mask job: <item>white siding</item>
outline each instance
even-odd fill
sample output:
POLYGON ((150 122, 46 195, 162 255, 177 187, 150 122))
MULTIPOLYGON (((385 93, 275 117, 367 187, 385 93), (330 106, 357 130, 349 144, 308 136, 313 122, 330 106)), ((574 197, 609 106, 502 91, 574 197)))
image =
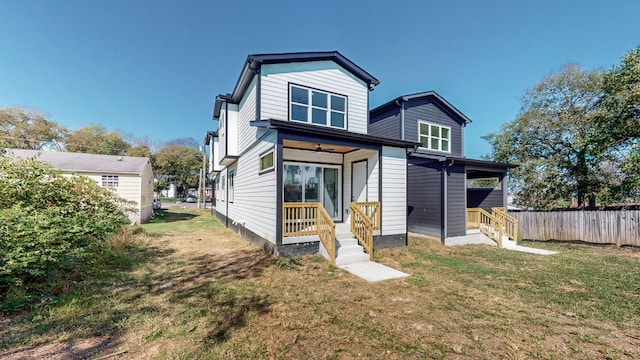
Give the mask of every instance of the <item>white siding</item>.
POLYGON ((76 173, 79 175, 85 176, 95 181, 98 185, 102 185, 102 175, 114 175, 118 176, 118 187, 114 190, 117 195, 124 199, 135 202, 134 207, 138 213, 131 213, 127 214, 131 222, 137 224, 146 222, 152 216, 153 188, 153 172, 149 163, 145 168, 142 175, 114 173, 107 172, 98 174, 94 173, 76 173))
POLYGON ((239 105, 238 128, 238 133, 239 145, 238 149, 239 153, 242 153, 257 140, 257 128, 250 126, 250 121, 256 120, 256 81, 257 77, 254 76, 254 78, 239 105))
POLYGON ((402 148, 396 148, 384 146, 382 152, 382 228, 382 235, 406 234, 406 214, 407 210, 406 197, 406 171, 407 167, 406 162, 406 150, 402 148))
POLYGON ((347 100, 347 130, 358 133, 367 134, 368 105, 367 101, 368 93, 367 85, 362 81, 332 61, 314 61, 308 62, 277 64, 263 64, 261 75, 261 115, 263 119, 269 118, 279 120, 288 120, 289 83, 297 84, 346 96, 347 100))
POLYGON ((212 137, 210 141, 210 153, 209 168, 209 172, 220 171, 222 168, 219 163, 220 161, 220 143, 218 137, 212 137))
POLYGON ((217 193, 215 205, 216 211, 224 215, 226 215, 227 208, 226 203, 226 168, 223 168, 221 172, 218 176, 220 180, 220 187, 217 193))
POLYGON ((258 142, 239 158, 234 166, 235 170, 234 202, 229 204, 229 219, 237 223, 240 227, 244 227, 268 241, 275 243, 276 211, 276 196, 277 192, 276 183, 276 170, 259 175, 259 156, 268 150, 273 149, 276 142, 276 133, 272 132, 262 140, 258 142))
POLYGON ((239 152, 238 143, 239 130, 238 129, 239 124, 238 121, 239 116, 238 111, 238 105, 232 104, 227 104, 228 108, 227 125, 227 155, 234 156, 238 156, 239 152))
POLYGON ((345 213, 351 203, 352 167, 352 163, 360 160, 367 159, 367 168, 368 172, 367 187, 367 197, 368 201, 379 201, 378 187, 379 181, 379 169, 378 152, 373 150, 367 150, 363 149, 345 154, 344 159, 344 185, 343 202, 345 210, 344 222, 350 222, 350 214, 345 213))
POLYGON ((227 127, 226 110, 227 104, 223 103, 221 111, 219 117, 219 124, 218 133, 219 139, 218 146, 219 160, 222 160, 227 155, 226 151, 227 135, 227 127))
POLYGON ((153 214, 154 181, 153 172, 151 164, 147 164, 144 169, 140 179, 140 198, 139 202, 140 206, 140 223, 146 223, 153 214))

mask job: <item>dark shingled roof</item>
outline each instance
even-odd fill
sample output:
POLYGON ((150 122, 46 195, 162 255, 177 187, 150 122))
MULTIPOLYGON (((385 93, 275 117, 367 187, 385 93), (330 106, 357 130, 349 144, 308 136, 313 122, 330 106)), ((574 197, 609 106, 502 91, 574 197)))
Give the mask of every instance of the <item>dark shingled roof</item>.
POLYGON ((149 163, 149 159, 145 157, 138 157, 106 155, 65 152, 45 151, 14 149, 6 149, 10 157, 23 159, 27 158, 36 157, 38 161, 46 162, 56 169, 75 172, 114 173, 141 174, 144 170, 145 166, 149 163))

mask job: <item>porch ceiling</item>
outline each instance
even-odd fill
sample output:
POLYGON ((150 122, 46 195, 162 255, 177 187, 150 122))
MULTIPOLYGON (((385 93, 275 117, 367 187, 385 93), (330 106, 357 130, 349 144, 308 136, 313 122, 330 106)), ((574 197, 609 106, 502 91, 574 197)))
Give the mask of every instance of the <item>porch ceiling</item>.
POLYGON ((283 146, 286 148, 298 149, 303 150, 316 151, 319 147, 323 152, 340 153, 346 153, 357 149, 358 148, 348 146, 344 146, 328 144, 312 142, 308 142, 293 140, 283 139, 283 146))

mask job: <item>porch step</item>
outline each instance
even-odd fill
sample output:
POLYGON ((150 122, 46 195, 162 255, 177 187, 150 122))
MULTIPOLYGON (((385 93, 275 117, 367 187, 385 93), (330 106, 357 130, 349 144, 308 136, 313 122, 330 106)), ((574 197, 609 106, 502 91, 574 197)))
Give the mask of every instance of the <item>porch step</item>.
POLYGON ((358 243, 358 241, 350 231, 348 233, 342 231, 336 234, 336 266, 346 265, 361 262, 369 261, 369 255, 364 252, 364 248, 358 243))
MULTIPOLYGON (((348 224, 336 224, 336 266, 340 266, 370 261, 369 254, 365 253, 363 247, 359 245, 358 241, 351 232, 348 224)), ((321 255, 328 259, 329 257, 327 252, 320 243, 320 251, 321 255)))

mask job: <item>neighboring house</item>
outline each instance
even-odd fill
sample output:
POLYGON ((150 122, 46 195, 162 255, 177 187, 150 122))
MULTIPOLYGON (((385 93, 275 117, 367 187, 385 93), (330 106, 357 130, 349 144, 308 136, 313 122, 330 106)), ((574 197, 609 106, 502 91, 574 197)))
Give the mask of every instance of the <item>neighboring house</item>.
POLYGON ((507 170, 515 165, 465 158, 463 149, 464 127, 472 121, 433 90, 428 92, 401 96, 371 110, 369 124, 369 133, 373 135, 386 136, 401 140, 416 141, 421 145, 408 156, 408 231, 441 237, 443 242, 448 238, 466 235, 467 225, 467 208, 481 208, 489 212, 495 207, 507 207, 507 170))
POLYGON ((145 223, 153 214, 153 171, 149 159, 145 157, 134 157, 65 152, 55 152, 17 149, 7 149, 9 155, 22 159, 34 157, 39 161, 46 162, 53 168, 59 170, 65 175, 75 174, 85 176, 93 180, 101 186, 112 190, 122 198, 136 203, 137 212, 127 214, 133 224, 145 223))
POLYGON ((328 251, 333 239, 328 238, 332 224, 336 223, 335 238, 340 239, 348 225, 359 234, 348 235, 367 239, 373 226, 374 248, 407 245, 406 163, 407 149, 417 146, 415 142, 368 135, 369 93, 379 83, 377 79, 336 51, 253 55, 248 56, 233 92, 216 98, 213 117, 219 124, 218 132, 209 132, 206 139, 211 151, 209 173, 215 178, 215 199, 213 213, 225 224, 258 245, 280 256, 328 251))

